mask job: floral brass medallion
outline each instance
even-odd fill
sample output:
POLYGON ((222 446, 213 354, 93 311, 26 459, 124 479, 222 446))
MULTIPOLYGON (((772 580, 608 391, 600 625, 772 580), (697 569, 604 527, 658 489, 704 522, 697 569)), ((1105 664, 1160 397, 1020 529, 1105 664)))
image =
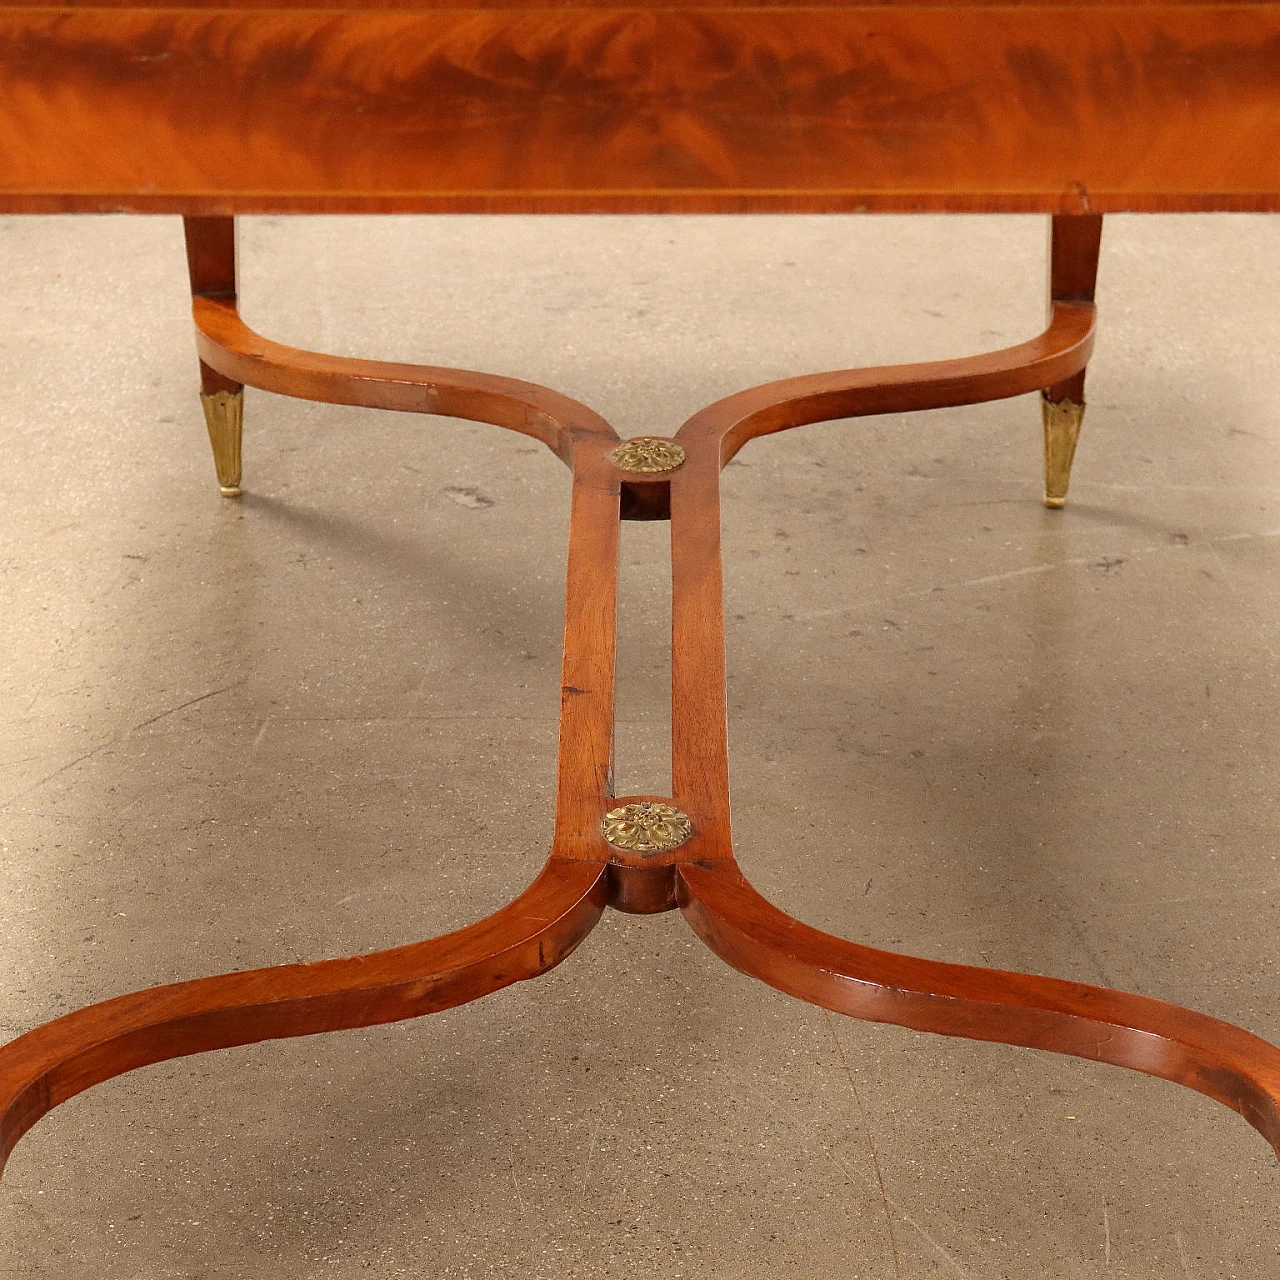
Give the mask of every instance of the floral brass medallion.
POLYGON ((623 443, 611 451, 608 456, 615 466, 621 470, 636 473, 658 473, 673 470, 685 461, 686 454, 682 446, 672 441, 653 437, 637 437, 623 443))
POLYGON ((692 833, 691 820, 680 810, 664 803, 647 801, 628 804, 609 811, 601 824, 601 833, 610 844, 620 849, 645 853, 665 852, 684 844, 692 833))

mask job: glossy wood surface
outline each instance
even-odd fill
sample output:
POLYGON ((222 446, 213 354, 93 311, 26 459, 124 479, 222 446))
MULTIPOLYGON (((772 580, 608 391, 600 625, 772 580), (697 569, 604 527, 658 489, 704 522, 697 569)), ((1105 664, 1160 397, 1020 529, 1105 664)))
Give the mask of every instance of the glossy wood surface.
POLYGON ((194 214, 302 210, 990 210, 1055 212, 1280 208, 1280 2, 1249 3, 884 4, 586 3, 553 7, 485 0, 484 4, 299 6, 127 4, 0 5, 0 210, 159 210, 194 214))
POLYGON ((768 902, 746 880, 735 863, 686 864, 679 869, 679 904, 698 935, 734 967, 800 999, 850 1016, 953 1036, 1015 1044, 1126 1066, 1195 1089, 1241 1113, 1280 1152, 1280 1049, 1240 1028, 1161 1001, 1075 982, 919 959, 854 944, 803 925, 768 902))
MULTIPOLYGON (((1050 230, 1048 255, 1048 294, 1050 313, 1056 303, 1094 303, 1102 228, 1102 215, 1087 216, 1053 218, 1050 230)), ((1074 374, 1049 386, 1045 391, 1045 398, 1052 401, 1069 400, 1083 403, 1086 371, 1082 368, 1074 374)))
POLYGON ((552 858, 525 893, 494 914, 466 928, 429 941, 355 957, 223 975, 141 991, 91 1006, 39 1027, 0 1049, 0 1167, 24 1132, 53 1107, 97 1083, 130 1070, 175 1057, 259 1041, 396 1021, 453 1007, 549 970, 565 958, 590 930, 606 905, 604 868, 552 858))
POLYGON ((193 218, 186 227, 200 358, 209 375, 303 398, 487 421, 541 440, 569 466, 572 480, 555 833, 544 871, 525 894, 487 919, 448 936, 371 955, 208 978, 119 997, 36 1028, 0 1050, 0 1158, 49 1109, 98 1081, 163 1059, 261 1040, 324 1032, 419 1016, 473 999, 558 964, 593 926, 606 905, 643 915, 679 907, 699 937, 731 965, 794 996, 850 1016, 950 1035, 1029 1046, 1124 1066, 1192 1088, 1238 1111, 1280 1151, 1280 1049, 1238 1027, 1147 997, 1049 978, 948 964, 885 952, 814 930, 770 904, 746 881, 734 858, 730 819, 719 476, 725 463, 754 437, 814 422, 997 399, 1081 380, 1092 348, 1099 218, 1054 218, 1049 255, 1049 326, 1043 335, 999 352, 945 362, 809 375, 739 392, 693 415, 675 435, 686 459, 673 470, 650 475, 624 471, 611 456, 619 438, 602 416, 547 388, 482 373, 318 355, 273 343, 249 330, 235 310, 234 230, 227 219, 193 218), (672 796, 618 797, 612 793, 619 531, 628 510, 648 518, 669 513, 672 551, 672 796), (632 852, 608 843, 600 826, 607 811, 628 800, 670 802, 693 821, 688 842, 663 852, 632 852))

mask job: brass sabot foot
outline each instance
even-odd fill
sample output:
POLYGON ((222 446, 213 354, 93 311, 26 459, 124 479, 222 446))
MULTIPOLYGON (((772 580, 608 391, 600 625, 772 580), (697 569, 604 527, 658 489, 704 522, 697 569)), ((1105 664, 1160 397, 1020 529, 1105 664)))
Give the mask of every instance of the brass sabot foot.
POLYGON ((244 394, 242 390, 200 394, 213 453, 218 481, 222 495, 230 497, 241 495, 241 453, 244 394))
POLYGON ((1044 506, 1053 509, 1064 508, 1075 453, 1085 409, 1085 403, 1069 400, 1053 401, 1042 395, 1042 409, 1044 444, 1044 506))

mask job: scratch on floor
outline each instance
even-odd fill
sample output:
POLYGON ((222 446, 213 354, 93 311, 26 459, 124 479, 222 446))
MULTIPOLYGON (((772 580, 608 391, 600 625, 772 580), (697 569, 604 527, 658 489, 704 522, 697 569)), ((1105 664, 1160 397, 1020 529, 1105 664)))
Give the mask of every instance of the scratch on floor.
MULTIPOLYGON (((1201 527, 1201 539, 1220 567, 1222 579, 1230 591, 1237 597, 1241 597, 1242 593, 1236 583, 1230 562, 1217 550, 1217 544, 1238 541, 1248 538, 1252 535, 1234 535, 1210 538, 1201 527)), ((1255 631, 1267 652, 1273 659, 1277 656, 1276 651, 1270 644, 1270 630, 1264 626, 1256 626, 1255 631)))
POLYGON ((900 1206, 896 1206, 904 1221, 914 1228, 928 1244, 947 1267, 963 1280, 971 1280, 970 1274, 964 1269, 957 1259, 929 1234, 925 1228, 913 1218, 902 1210, 900 1206))
POLYGON ((1183 1239, 1179 1233, 1174 1233, 1174 1238, 1183 1272, 1187 1280, 1194 1280, 1193 1274, 1186 1254, 1183 1239))
POLYGON ((77 757, 14 794, 6 798, 3 803, 4 808, 24 798, 64 773, 96 755, 117 741, 113 739, 77 757))
POLYGON ((1093 946, 1084 927, 1078 923, 1070 912, 1064 909, 1059 914, 1075 938, 1078 945, 1092 964, 1103 986, 1113 988, 1117 985, 1104 962, 1093 946))
POLYGON ((1111 1265, 1111 1238, 1108 1208, 1104 1199, 1102 1204, 1104 1232, 1104 1255, 1105 1265, 1109 1268, 1111 1265))
POLYGON ((221 688, 205 693, 164 711, 138 724, 132 726, 117 736, 80 755, 37 780, 33 783, 0 802, 0 807, 6 807, 36 791, 59 776, 120 742, 131 733, 155 723, 182 710, 236 688, 243 684, 243 680, 221 688))
POLYGON ((889 1198, 886 1190, 879 1158, 866 1111, 830 1011, 823 1010, 841 1063, 857 1107, 869 1150, 884 1212, 886 1228, 891 1250, 895 1277, 901 1280, 901 1267, 889 1198))
MULTIPOLYGON (((124 567, 105 589, 90 597, 85 604, 76 622, 53 643, 56 656, 61 657, 68 653, 77 641, 85 627, 99 599, 118 590, 128 576, 128 568, 124 567)), ((29 699, 26 709, 29 713, 43 695, 53 674, 58 668, 56 663, 48 663, 29 699)))
MULTIPOLYGON (((468 721, 486 721, 545 724, 554 722, 554 716, 549 720, 547 716, 526 716, 495 713, 468 712, 457 714, 441 714, 378 716, 300 716, 296 717, 278 716, 272 718, 273 723, 288 725, 320 723, 335 723, 370 725, 379 724, 422 723, 468 721)), ((630 723, 620 719, 616 722, 620 725, 630 723)))
POLYGON ((1162 492, 1185 492, 1228 493, 1232 494, 1247 493, 1275 494, 1280 492, 1275 486, 1214 485, 1210 484, 1140 484, 1105 482, 1094 480, 1081 482, 1081 487, 1114 491, 1142 493, 1155 491, 1162 492))
POLYGON ((1183 896, 1167 899, 1147 899, 1143 898, 1125 899, 1109 899, 1109 904, 1113 907, 1142 906, 1148 907, 1169 905, 1204 904, 1227 904, 1251 899, 1260 894, 1264 895, 1280 891, 1280 886, 1258 886, 1242 891, 1220 894, 1206 894, 1183 896))
POLYGON ((166 710, 134 726, 127 730, 125 736, 156 723, 183 710, 241 686, 246 681, 240 680, 227 686, 204 693, 166 710))
POLYGON ((1215 541, 1237 540, 1233 538, 1229 539, 1221 538, 1216 540, 1210 538, 1201 526, 1199 542, 1210 551, 1221 570, 1222 578, 1229 590, 1238 595, 1239 591, 1235 583, 1228 563, 1214 545, 1215 541))
POLYGON ((392 1070, 397 1072, 408 1080, 420 1084, 423 1077, 422 1073, 414 1071, 405 1066, 399 1061, 389 1056, 370 1042, 366 1042, 366 1051, 370 1052, 392 1070))
POLYGON ((260 726, 251 748, 251 754, 256 753, 267 735, 270 719, 264 719, 260 726))
POLYGON ((57 1239, 56 1234, 50 1225, 46 1216, 28 1196, 18 1195, 14 1197, 18 1203, 25 1207, 44 1235, 53 1240, 57 1239))
POLYGON ((828 1147, 824 1145, 822 1150, 837 1166, 843 1170, 850 1180, 855 1182, 859 1180, 851 1166, 828 1147))
POLYGON ((10 768, 19 765, 46 759, 53 753, 47 752, 42 752, 37 754, 0 761, 0 768, 10 768))
POLYGON ((589 1139, 587 1156, 583 1166, 582 1179, 583 1188, 587 1189, 588 1179, 596 1148, 602 1121, 602 1117, 598 1117, 589 1139))
MULTIPOLYGON (((949 583, 941 583, 926 589, 897 593, 888 596, 860 601, 855 605, 809 611, 795 616, 802 621, 854 613, 905 600, 926 598, 940 592, 983 586, 1061 569, 1094 565, 1107 558, 1102 552, 1086 556, 1069 558, 949 583)), ((1214 550, 1217 544, 1280 538, 1280 529, 1253 533, 1247 532, 1202 539, 1197 544, 1166 543, 1133 549, 1125 554, 1130 557, 1158 554, 1174 550, 1187 551, 1194 545, 1206 546, 1214 550)))

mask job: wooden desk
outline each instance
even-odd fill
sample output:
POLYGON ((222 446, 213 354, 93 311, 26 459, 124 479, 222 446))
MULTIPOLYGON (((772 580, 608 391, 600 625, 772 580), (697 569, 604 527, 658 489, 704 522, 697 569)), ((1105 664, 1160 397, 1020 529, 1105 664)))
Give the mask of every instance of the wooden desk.
POLYGON ((679 908, 700 937, 731 964, 803 999, 852 1016, 1095 1058, 1180 1082, 1237 1109, 1280 1150, 1280 1050, 1241 1029, 1158 1001, 1080 984, 911 959, 817 933, 768 904, 741 876, 730 842, 718 490, 720 468, 753 437, 816 421, 1044 393, 1047 503, 1064 503, 1094 328, 1093 288, 1103 213, 1120 210, 1280 209, 1280 3, 847 5, 609 4, 278 4, 190 2, 0 7, 0 212, 125 211, 185 214, 205 408, 223 493, 239 493, 242 385, 325 401, 476 418, 538 438, 573 470, 556 837, 544 871, 515 903, 461 932, 374 955, 215 977, 120 997, 34 1029, 0 1050, 0 1154, 53 1106, 95 1083, 147 1063, 224 1046, 397 1020, 451 1007, 554 967, 583 939, 607 905, 641 914, 679 908), (828 211, 864 209, 1032 211, 1052 214, 1048 327, 1041 337, 1002 352, 935 364, 817 374, 744 391, 696 413, 673 438, 624 442, 593 410, 545 388, 486 374, 329 357, 282 347, 249 331, 236 312, 235 214, 274 211, 828 211), (613 796, 611 766, 619 520, 670 519, 673 545, 673 782, 670 796, 613 796))

